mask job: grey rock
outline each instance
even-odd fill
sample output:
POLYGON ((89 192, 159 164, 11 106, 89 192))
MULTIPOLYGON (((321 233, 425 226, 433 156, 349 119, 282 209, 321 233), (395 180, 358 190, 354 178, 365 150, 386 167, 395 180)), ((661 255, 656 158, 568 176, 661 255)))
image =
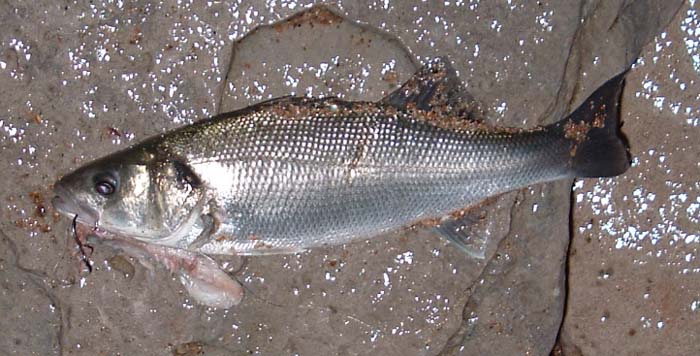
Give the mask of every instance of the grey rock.
MULTIPOLYGON (((46 203, 51 183, 62 173, 148 136, 263 99, 288 94, 341 95, 349 99, 377 100, 407 79, 423 60, 440 55, 449 57, 465 86, 494 123, 528 127, 556 121, 603 81, 634 61, 641 48, 660 32, 680 2, 574 1, 536 4, 445 2, 337 2, 340 27, 303 21, 281 31, 273 24, 301 11, 308 3, 250 1, 243 3, 151 1, 66 4, 47 1, 37 3, 3 2, 0 6, 0 148, 4 159, 0 179, 8 183, 1 188, 3 241, 1 323, 14 322, 17 329, 0 337, 0 344, 20 353, 129 354, 171 354, 181 352, 289 354, 462 354, 547 354, 552 348, 564 312, 564 266, 569 234, 569 182, 536 187, 505 195, 486 207, 491 234, 485 261, 469 259, 433 233, 414 230, 401 231, 369 241, 295 255, 225 260, 228 270, 248 287, 248 296, 239 308, 227 311, 209 310, 192 304, 181 286, 162 267, 147 268, 133 260, 133 277, 105 263, 117 253, 97 244, 91 258, 95 262, 93 274, 82 273, 66 220, 57 218, 46 203), (16 259, 5 252, 12 244, 16 259), (385 63, 394 65, 382 74, 385 63)), ((563 350, 600 351, 606 335, 574 332, 590 317, 580 298, 581 309, 567 308, 577 319, 562 331, 563 350)), ((625 309, 621 301, 608 310, 613 317, 625 309)), ((630 132, 630 138, 652 137, 655 132, 630 132)), ((621 350, 637 339, 616 338, 621 350)), ((688 307, 694 298, 689 291, 682 299, 688 307)), ((596 266, 582 264, 580 277, 596 266)), ((589 280, 571 288, 588 288, 589 280)))

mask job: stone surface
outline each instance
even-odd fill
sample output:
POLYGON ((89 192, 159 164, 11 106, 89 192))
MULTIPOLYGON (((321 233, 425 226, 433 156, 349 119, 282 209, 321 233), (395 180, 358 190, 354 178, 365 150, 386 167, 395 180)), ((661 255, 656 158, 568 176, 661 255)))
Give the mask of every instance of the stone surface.
POLYGON ((700 134, 700 123, 697 101, 700 96, 698 49, 698 5, 685 3, 665 31, 648 44, 628 78, 624 98, 626 115, 624 128, 629 137, 634 163, 628 174, 614 180, 588 180, 577 183, 574 193, 573 235, 569 266, 570 278, 566 318, 561 333, 562 348, 565 355, 700 355, 700 345, 697 341, 700 324, 700 295, 698 249, 700 241, 700 195, 698 153, 700 134))
POLYGON ((421 66, 402 43, 394 36, 376 28, 358 23, 329 7, 319 6, 270 25, 257 27, 234 44, 220 106, 220 113, 242 108, 254 103, 287 95, 326 96, 340 96, 347 100, 358 100, 377 101, 409 79, 421 66))
MULTIPOLYGON (((96 267, 90 275, 82 274, 67 220, 56 217, 48 204, 50 184, 59 176, 81 164, 159 132, 272 97, 290 94, 339 95, 350 99, 375 100, 402 83, 421 62, 436 55, 448 55, 466 87, 497 124, 532 126, 556 121, 605 80, 629 64, 675 12, 675 2, 576 1, 527 4, 455 1, 433 2, 336 2, 335 11, 342 21, 323 12, 278 22, 303 10, 308 2, 187 2, 151 1, 67 4, 47 2, 33 4, 5 2, 0 5, 0 141, 4 166, 0 178, 7 183, 0 191, 2 201, 0 278, 0 325, 15 325, 15 330, 0 337, 0 346, 20 354, 286 354, 548 354, 554 345, 566 301, 567 318, 560 339, 560 349, 569 354, 604 354, 637 350, 642 333, 689 339, 697 322, 698 296, 690 281, 696 274, 697 240, 664 246, 665 267, 659 268, 658 250, 610 249, 630 231, 617 228, 598 240, 598 226, 585 224, 602 189, 622 205, 639 201, 629 190, 644 179, 643 160, 613 190, 616 180, 587 180, 574 193, 586 193, 575 207, 574 228, 597 242, 579 246, 587 237, 575 237, 571 252, 571 298, 565 300, 565 257, 568 249, 570 182, 539 186, 504 195, 488 207, 490 238, 485 261, 470 259, 430 232, 402 231, 368 241, 287 256, 222 259, 228 270, 248 288, 247 297, 239 307, 226 311, 206 309, 191 303, 181 285, 161 267, 150 268, 97 244, 92 257, 96 267), (638 302, 645 310, 633 309, 624 302, 637 297, 647 276, 657 292, 638 302), (602 332, 597 322, 602 315, 615 324, 620 332, 602 332), (609 279, 635 272, 627 287, 609 279), (684 292, 663 295, 664 287, 654 283, 665 283, 684 292), (595 257, 616 262, 610 273, 595 257), (616 314, 642 318, 637 326, 616 314), (661 331, 649 332, 662 321, 661 331)), ((660 153, 682 148, 697 133, 696 84, 685 78, 683 91, 669 67, 686 60, 683 74, 698 75, 688 63, 698 49, 683 41, 699 27, 687 4, 667 38, 657 37, 653 45, 667 51, 661 65, 653 52, 629 75, 641 97, 627 89, 625 99, 640 102, 624 119, 647 118, 627 131, 635 154, 656 164, 660 153), (666 125, 669 135, 651 128, 660 118, 645 115, 658 101, 671 122, 684 118, 687 124, 666 125), (669 82, 662 93, 647 85, 647 75, 657 71, 669 82), (658 146, 650 156, 648 143, 658 146), (679 102, 680 114, 670 115, 679 102)), ((690 235, 698 221, 668 211, 690 211, 697 191, 690 171, 698 169, 690 148, 665 159, 674 164, 670 173, 685 172, 670 187, 659 181, 643 189, 668 198, 664 218, 690 235)), ((605 215, 618 227, 629 221, 650 231, 656 224, 640 220, 632 212, 605 215)), ((659 228, 660 236, 682 236, 674 230, 659 228)), ((681 342, 667 353, 688 351, 681 342)), ((660 198, 647 204, 658 212, 660 198)))
POLYGON ((25 354, 29 351, 36 355, 43 355, 50 354, 60 346, 60 337, 62 330, 60 305, 45 283, 45 276, 41 271, 31 270, 22 266, 18 258, 17 246, 0 230, 0 310, 2 314, 0 321, 0 329, 4 331, 0 341, 0 349, 7 354, 25 354))

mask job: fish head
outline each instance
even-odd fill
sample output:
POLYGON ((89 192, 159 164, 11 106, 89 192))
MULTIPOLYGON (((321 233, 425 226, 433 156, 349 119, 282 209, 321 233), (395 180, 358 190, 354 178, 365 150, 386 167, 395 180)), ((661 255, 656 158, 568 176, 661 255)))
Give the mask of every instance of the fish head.
POLYGON ((200 180, 188 166, 180 160, 159 158, 152 153, 126 150, 106 157, 90 163, 65 176, 53 185, 55 195, 52 202, 57 211, 72 218, 76 217, 78 222, 89 226, 93 226, 108 232, 145 241, 170 240, 180 235, 186 234, 203 209, 205 193, 200 180))

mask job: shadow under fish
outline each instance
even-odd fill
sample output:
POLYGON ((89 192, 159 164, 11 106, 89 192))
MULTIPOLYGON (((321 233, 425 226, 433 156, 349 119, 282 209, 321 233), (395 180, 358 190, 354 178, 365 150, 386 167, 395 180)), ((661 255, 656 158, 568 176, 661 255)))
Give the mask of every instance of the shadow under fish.
POLYGON ((349 102, 333 98, 326 99, 283 97, 220 115, 147 139, 133 146, 90 163, 63 177, 55 184, 53 204, 60 213, 71 217, 102 241, 139 258, 152 257, 177 274, 194 299, 207 306, 228 308, 241 302, 244 289, 206 255, 257 255, 299 252, 309 248, 340 244, 415 225, 432 228, 474 258, 484 258, 485 237, 468 233, 476 218, 465 209, 487 198, 538 183, 577 177, 609 177, 624 173, 630 165, 628 146, 620 130, 619 113, 625 72, 603 84, 572 113, 554 124, 528 129, 493 127, 479 119, 473 101, 463 90, 447 60, 438 57, 427 64, 399 89, 378 102, 349 102))

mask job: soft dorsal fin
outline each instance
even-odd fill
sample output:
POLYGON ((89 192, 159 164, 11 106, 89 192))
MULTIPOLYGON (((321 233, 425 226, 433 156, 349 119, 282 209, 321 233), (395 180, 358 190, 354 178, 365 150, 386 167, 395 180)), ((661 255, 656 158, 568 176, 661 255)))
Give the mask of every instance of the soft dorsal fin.
POLYGON ((437 112, 443 115, 481 121, 483 115, 479 106, 473 98, 462 86, 447 58, 443 57, 436 57, 423 66, 418 72, 398 89, 391 93, 380 101, 402 109, 414 109, 437 112))

